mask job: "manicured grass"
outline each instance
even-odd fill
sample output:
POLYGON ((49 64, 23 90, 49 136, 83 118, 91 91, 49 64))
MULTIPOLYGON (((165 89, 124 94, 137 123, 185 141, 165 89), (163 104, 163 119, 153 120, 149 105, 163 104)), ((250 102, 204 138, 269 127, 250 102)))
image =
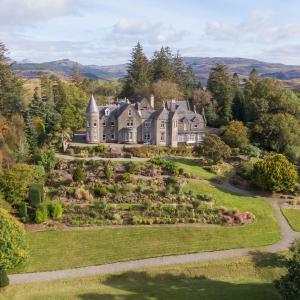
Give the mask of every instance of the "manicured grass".
POLYGON ((30 257, 27 264, 24 268, 14 271, 25 272, 32 272, 62 269, 93 265, 151 257, 167 255, 226 249, 248 247, 254 247, 276 243, 280 237, 280 232, 272 209, 269 204, 258 198, 246 197, 225 192, 209 184, 201 183, 197 181, 190 181, 184 189, 210 194, 216 199, 218 205, 223 205, 229 208, 237 207, 242 211, 251 211, 256 217, 254 224, 246 226, 223 227, 148 227, 105 228, 74 231, 53 231, 29 233, 30 257))
POLYGON ((0 297, 0 300, 18 300, 51 299, 55 300, 70 299, 92 300, 97 299, 154 299, 172 299, 176 300, 181 299, 229 300, 236 299, 250 300, 281 299, 271 282, 285 273, 282 257, 275 254, 265 254, 256 252, 250 257, 245 257, 194 264, 178 265, 134 271, 125 273, 102 276, 97 276, 40 283, 22 284, 8 287, 0 297))
POLYGON ((210 180, 216 177, 216 175, 210 172, 205 170, 201 167, 200 168, 199 163, 197 159, 179 158, 172 158, 172 162, 173 160, 179 168, 183 168, 185 171, 186 172, 200 177, 201 179, 210 180))
POLYGON ((285 217, 292 228, 296 231, 300 232, 300 210, 298 209, 289 209, 283 208, 281 209, 285 217))

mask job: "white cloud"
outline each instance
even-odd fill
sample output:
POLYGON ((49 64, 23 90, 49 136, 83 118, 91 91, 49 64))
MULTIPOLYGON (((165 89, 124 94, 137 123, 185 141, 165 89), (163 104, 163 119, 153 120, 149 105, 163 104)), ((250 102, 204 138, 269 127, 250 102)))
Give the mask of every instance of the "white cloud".
POLYGON ((123 45, 131 45, 137 42, 138 40, 145 44, 152 45, 172 44, 181 41, 189 32, 182 30, 176 30, 171 26, 166 26, 162 23, 152 23, 146 20, 129 20, 126 18, 122 18, 115 25, 114 23, 111 33, 108 35, 107 39, 118 44, 123 45))
POLYGON ((283 42, 295 38, 300 37, 300 23, 295 23, 275 24, 272 19, 272 15, 268 12, 254 12, 248 19, 237 24, 232 24, 216 21, 207 22, 205 31, 205 35, 216 40, 221 41, 238 42, 267 44, 273 42, 283 42))
POLYGON ((70 14, 75 13, 81 1, 79 0, 0 0, 0 23, 1 27, 16 27, 24 25, 29 25, 39 21, 45 21, 57 17, 70 14))

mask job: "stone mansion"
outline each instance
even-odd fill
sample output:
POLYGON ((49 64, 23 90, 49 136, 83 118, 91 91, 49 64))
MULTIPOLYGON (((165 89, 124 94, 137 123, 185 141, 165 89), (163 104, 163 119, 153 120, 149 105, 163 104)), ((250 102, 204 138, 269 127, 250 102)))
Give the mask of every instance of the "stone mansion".
POLYGON ((154 95, 149 98, 138 97, 132 101, 126 99, 118 101, 117 103, 98 107, 93 96, 90 98, 86 112, 86 139, 87 143, 95 144, 104 143, 138 144, 145 144, 176 147, 180 144, 195 144, 201 142, 205 133, 206 122, 204 113, 197 112, 195 108, 192 110, 188 101, 182 100, 183 101, 170 100, 163 103, 160 109, 154 110, 154 95))

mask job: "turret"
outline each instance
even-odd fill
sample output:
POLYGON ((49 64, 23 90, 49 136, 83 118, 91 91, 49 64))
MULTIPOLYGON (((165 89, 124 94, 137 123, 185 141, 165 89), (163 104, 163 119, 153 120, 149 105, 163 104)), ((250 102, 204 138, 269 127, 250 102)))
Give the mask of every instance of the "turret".
POLYGON ((100 139, 99 138, 99 110, 93 95, 91 95, 86 111, 86 139, 87 143, 99 143, 100 139))

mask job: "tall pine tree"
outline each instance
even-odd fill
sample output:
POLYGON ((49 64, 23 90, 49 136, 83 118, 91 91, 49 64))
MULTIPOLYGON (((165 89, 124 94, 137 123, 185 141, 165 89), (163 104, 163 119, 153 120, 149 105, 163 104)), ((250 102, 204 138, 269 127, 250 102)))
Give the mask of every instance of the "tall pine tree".
POLYGON ((136 91, 139 91, 150 85, 151 81, 150 65, 148 60, 145 54, 144 54, 142 45, 138 42, 136 46, 133 48, 130 61, 127 70, 127 75, 124 90, 123 92, 124 96, 130 96, 134 95, 136 91))
POLYGON ((232 113, 233 93, 232 82, 231 77, 227 70, 227 66, 218 64, 214 67, 213 67, 209 76, 207 87, 210 92, 212 93, 213 97, 217 103, 217 109, 219 125, 223 125, 228 123, 232 118, 232 113))

